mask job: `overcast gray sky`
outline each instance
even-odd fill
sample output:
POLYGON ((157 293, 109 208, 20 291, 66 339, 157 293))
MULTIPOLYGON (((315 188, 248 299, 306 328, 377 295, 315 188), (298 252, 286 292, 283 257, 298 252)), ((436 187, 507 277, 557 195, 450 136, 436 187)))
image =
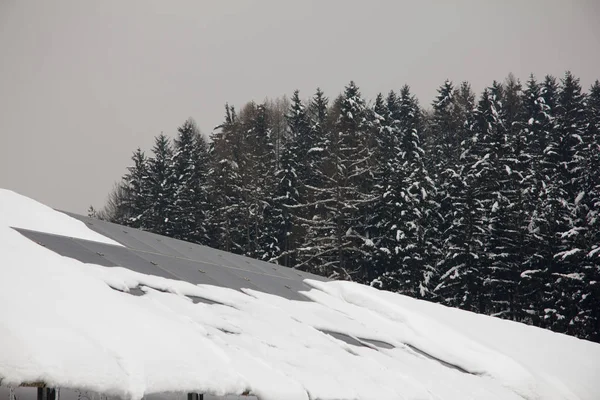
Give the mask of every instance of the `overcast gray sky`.
POLYGON ((193 117, 206 135, 222 120, 224 102, 239 105, 248 101, 291 94, 297 87, 306 98, 319 86, 332 98, 353 78, 368 99, 408 83, 424 105, 430 104, 438 86, 447 78, 457 81, 469 80, 477 91, 512 72, 523 80, 529 73, 562 75, 567 68, 580 78, 586 90, 600 75, 600 1, 535 0, 471 1, 332 1, 320 0, 228 1, 28 0, 0 0, 0 187, 9 188, 60 209, 84 213, 90 204, 101 207, 114 182, 123 175, 133 150, 139 146, 148 151, 155 135, 163 131, 170 136, 187 117, 193 117))

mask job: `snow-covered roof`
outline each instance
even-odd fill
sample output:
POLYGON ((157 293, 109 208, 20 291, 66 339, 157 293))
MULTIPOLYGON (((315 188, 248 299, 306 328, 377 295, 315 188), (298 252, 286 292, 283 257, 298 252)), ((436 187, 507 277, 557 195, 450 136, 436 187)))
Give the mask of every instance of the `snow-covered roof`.
POLYGON ((88 228, 84 223, 10 191, 0 190, 0 384, 4 386, 38 382, 57 387, 77 388, 136 399, 148 394, 167 392, 194 392, 220 394, 249 392, 263 399, 597 399, 600 392, 600 345, 518 323, 462 311, 349 282, 304 279, 306 301, 295 300, 261 290, 229 287, 225 284, 195 284, 185 280, 147 274, 126 268, 84 263, 40 245, 12 228, 19 228, 114 246, 129 248, 88 228))
POLYGON ((0 188, 0 226, 5 227, 15 227, 66 236, 76 237, 82 239, 116 245, 120 245, 119 243, 95 232, 87 228, 84 223, 54 210, 47 206, 27 197, 20 195, 12 191, 0 188))

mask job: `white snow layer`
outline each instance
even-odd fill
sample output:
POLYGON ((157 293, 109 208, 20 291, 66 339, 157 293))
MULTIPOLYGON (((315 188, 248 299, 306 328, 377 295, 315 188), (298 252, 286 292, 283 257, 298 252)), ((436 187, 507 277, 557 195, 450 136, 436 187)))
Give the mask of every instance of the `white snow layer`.
MULTIPOLYGON (((122 268, 110 268, 87 264, 61 256, 29 240, 4 224, 0 226, 0 384, 4 386, 43 381, 51 386, 95 391, 136 400, 147 394, 170 392, 202 392, 220 395, 250 392, 264 400, 353 399, 597 399, 600 389, 600 345, 517 323, 458 310, 348 282, 306 281, 313 289, 305 293, 312 301, 294 301, 251 290, 239 291, 207 285, 198 285, 138 273, 122 268), (366 346, 351 345, 323 332, 343 333, 366 346), (140 286, 147 292, 143 297, 121 292, 140 286), (187 295, 212 300, 218 304, 193 303, 187 295)), ((45 215, 53 232, 71 232, 70 221, 45 215)), ((2 207, 0 214, 8 214, 12 210, 2 207)))
POLYGON ((122 246, 115 241, 95 232, 90 229, 82 222, 65 214, 56 211, 49 207, 34 200, 9 190, 0 188, 0 226, 7 226, 54 234, 116 245, 122 246))

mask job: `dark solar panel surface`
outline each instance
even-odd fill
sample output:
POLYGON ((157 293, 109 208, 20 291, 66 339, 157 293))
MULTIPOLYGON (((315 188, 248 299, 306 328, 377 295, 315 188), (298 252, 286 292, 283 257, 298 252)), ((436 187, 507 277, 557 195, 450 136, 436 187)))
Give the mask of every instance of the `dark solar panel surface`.
POLYGON ((120 243, 129 248, 168 256, 181 257, 213 264, 275 275, 292 279, 311 279, 323 281, 329 280, 320 276, 262 261, 253 259, 204 246, 162 236, 156 234, 95 219, 67 212, 64 213, 85 223, 91 229, 120 243))
POLYGON ((82 246, 98 254, 102 254, 102 257, 118 265, 132 270, 141 273, 159 276, 171 279, 175 279, 174 276, 163 269, 152 263, 148 260, 141 257, 134 251, 125 247, 117 246, 94 242, 74 239, 77 242, 82 246))
POLYGON ((83 222, 91 229, 122 244, 124 247, 21 229, 16 229, 30 239, 61 255, 73 258, 85 263, 99 264, 108 267, 120 266, 141 273, 190 282, 194 284, 207 284, 239 290, 246 288, 268 293, 295 300, 308 300, 299 291, 307 291, 311 288, 302 281, 305 279, 328 280, 322 277, 273 264, 183 241, 70 213, 65 213, 83 222))
POLYGON ((106 266, 117 266, 118 264, 107 259, 95 251, 86 248, 76 241, 78 240, 66 237, 51 235, 43 233, 21 229, 14 229, 16 230, 33 241, 63 256, 73 258, 85 263, 91 263, 106 266))

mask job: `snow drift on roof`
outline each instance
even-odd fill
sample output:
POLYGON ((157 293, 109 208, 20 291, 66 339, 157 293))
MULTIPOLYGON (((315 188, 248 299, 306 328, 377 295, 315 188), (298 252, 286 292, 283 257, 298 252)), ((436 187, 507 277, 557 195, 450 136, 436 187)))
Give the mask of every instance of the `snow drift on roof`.
POLYGON ((70 217, 34 200, 9 190, 0 188, 0 226, 7 226, 54 234, 99 242, 116 245, 120 244, 91 230, 82 222, 70 217))
POLYGON ((264 400, 289 399, 595 399, 600 391, 600 345, 516 323, 466 312, 347 282, 306 281, 313 289, 306 293, 312 302, 293 301, 252 290, 238 291, 142 274, 123 268, 86 264, 61 256, 33 242, 6 226, 0 226, 0 382, 3 386, 42 381, 51 386, 77 388, 137 399, 147 394, 173 391, 240 394, 249 391, 264 400))

